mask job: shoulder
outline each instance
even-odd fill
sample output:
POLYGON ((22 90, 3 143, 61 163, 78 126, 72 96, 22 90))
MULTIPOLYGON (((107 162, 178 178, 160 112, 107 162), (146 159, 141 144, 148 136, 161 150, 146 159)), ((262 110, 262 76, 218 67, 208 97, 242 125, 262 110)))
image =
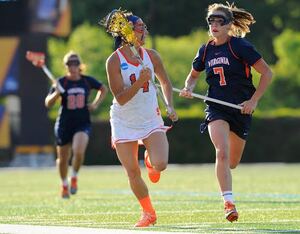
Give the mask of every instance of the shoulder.
POLYGON ((204 51, 209 44, 209 43, 205 44, 202 44, 200 45, 198 50, 200 51, 204 51))
POLYGON ((154 59, 160 58, 160 56, 158 52, 156 50, 152 49, 145 49, 146 53, 147 52, 151 59, 153 58, 154 59))
POLYGON ((120 63, 119 57, 117 53, 117 51, 115 51, 107 58, 106 62, 106 66, 110 66, 119 65, 120 63))
POLYGON ((252 43, 248 41, 248 40, 244 38, 232 37, 230 41, 230 43, 232 46, 239 47, 253 47, 252 43))
POLYGON ((247 40, 244 38, 242 38, 232 37, 229 44, 231 50, 234 55, 238 58, 246 62, 251 65, 252 65, 258 60, 262 57, 261 56, 259 52, 257 52, 256 48, 247 40))
POLYGON ((209 46, 209 42, 205 44, 201 44, 194 59, 194 62, 200 62, 200 61, 204 62, 205 57, 207 48, 209 46))
POLYGON ((96 78, 88 75, 81 75, 82 77, 83 78, 87 80, 98 80, 96 78))
POLYGON ((82 78, 84 82, 88 85, 89 89, 99 89, 97 88, 101 87, 102 83, 95 78, 95 77, 87 75, 82 75, 82 78))
POLYGON ((63 83, 68 79, 64 76, 61 77, 60 76, 57 80, 58 82, 62 84, 63 83))
POLYGON ((150 58, 150 59, 154 65, 162 62, 160 54, 155 50, 153 49, 145 49, 145 50, 149 56, 150 58))
POLYGON ((204 56, 204 55, 206 52, 207 48, 209 45, 209 43, 204 44, 200 45, 199 49, 198 50, 197 56, 201 55, 200 56, 200 57, 204 56))

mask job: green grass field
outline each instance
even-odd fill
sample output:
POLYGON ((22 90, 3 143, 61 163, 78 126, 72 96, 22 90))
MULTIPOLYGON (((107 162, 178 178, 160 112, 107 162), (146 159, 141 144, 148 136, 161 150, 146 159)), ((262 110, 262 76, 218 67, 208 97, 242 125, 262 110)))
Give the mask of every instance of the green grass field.
MULTIPOLYGON (((148 186, 159 219, 155 226, 147 229, 153 231, 187 232, 196 233, 292 233, 300 232, 300 164, 241 164, 237 169, 233 170, 233 178, 236 203, 240 216, 239 221, 231 224, 223 218, 223 204, 219 194, 216 180, 214 174, 214 165, 184 166, 171 165, 162 175, 161 181, 157 184, 151 184, 143 167, 143 176, 148 186)), ((64 226, 93 227, 105 228, 130 229, 140 216, 140 209, 137 201, 131 192, 123 170, 120 166, 106 167, 83 167, 80 173, 79 182, 79 193, 68 200, 60 199, 59 194, 59 184, 58 175, 55 168, 47 169, 10 169, 0 168, 0 223, 7 224, 55 225, 64 226)))

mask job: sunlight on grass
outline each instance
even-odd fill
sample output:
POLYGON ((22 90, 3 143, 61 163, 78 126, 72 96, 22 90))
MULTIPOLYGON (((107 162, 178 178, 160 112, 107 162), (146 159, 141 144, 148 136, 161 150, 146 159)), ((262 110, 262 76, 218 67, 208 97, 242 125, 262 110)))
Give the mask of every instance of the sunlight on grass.
MULTIPOLYGON (((300 191, 298 180, 300 164, 243 164, 233 171, 234 189, 237 205, 240 215, 239 221, 231 224, 226 221, 223 216, 223 206, 214 173, 214 164, 184 166, 172 165, 162 174, 161 181, 157 184, 151 184, 148 179, 145 170, 141 171, 147 184, 158 215, 158 221, 157 225, 146 230, 161 231, 201 233, 227 233, 231 232, 254 233, 261 232, 263 233, 281 231, 285 232, 299 230, 300 222, 300 191)), ((79 182, 79 193, 68 200, 64 200, 59 197, 59 183, 58 176, 54 168, 40 170, 12 169, 4 169, 0 171, 1 188, 0 205, 0 223, 7 224, 24 224, 93 227, 131 229, 141 213, 138 203, 130 190, 123 169, 119 166, 107 166, 105 167, 85 167, 81 170, 79 182)))

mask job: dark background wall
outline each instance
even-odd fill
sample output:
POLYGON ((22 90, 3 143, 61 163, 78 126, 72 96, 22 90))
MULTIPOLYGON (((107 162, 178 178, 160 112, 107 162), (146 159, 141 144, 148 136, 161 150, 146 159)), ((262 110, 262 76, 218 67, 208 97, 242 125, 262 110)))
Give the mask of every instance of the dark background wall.
MULTIPOLYGON (((299 142, 300 136, 300 118, 285 118, 263 119, 254 118, 252 128, 248 139, 243 157, 241 162, 300 162, 299 152, 300 146, 299 142)), ((207 133, 201 134, 199 131, 199 125, 202 119, 181 119, 175 127, 167 133, 170 146, 170 154, 169 163, 209 163, 214 162, 215 158, 214 149, 207 133)), ((97 164, 108 165, 119 164, 115 151, 111 147, 109 122, 94 122, 91 138, 86 154, 85 165, 92 165, 97 164)), ((143 151, 143 147, 140 147, 139 157, 142 159, 143 151)))

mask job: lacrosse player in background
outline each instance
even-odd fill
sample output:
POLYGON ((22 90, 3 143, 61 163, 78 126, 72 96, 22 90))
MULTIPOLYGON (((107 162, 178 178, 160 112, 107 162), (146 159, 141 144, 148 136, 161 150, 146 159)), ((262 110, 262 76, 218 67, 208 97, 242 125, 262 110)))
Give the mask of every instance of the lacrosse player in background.
POLYGON ((107 92, 106 86, 92 77, 81 74, 81 60, 78 54, 72 51, 71 51, 65 55, 63 61, 68 73, 56 81, 65 91, 61 93, 58 85, 52 86, 49 93, 45 99, 45 104, 49 109, 59 99, 61 104, 55 125, 55 131, 57 155, 57 165, 62 183, 61 190, 61 194, 62 198, 69 198, 69 194, 76 194, 77 190, 77 179, 79 170, 84 160, 85 153, 88 142, 91 129, 90 111, 96 110, 105 97, 107 92), (88 98, 92 89, 98 90, 93 102, 88 103, 88 98), (72 155, 72 170, 69 189, 68 174, 68 168, 71 155, 72 155))
MULTIPOLYGON (((135 47, 139 54, 140 58, 137 58, 133 53, 128 44, 119 36, 115 37, 115 50, 107 60, 106 67, 109 86, 114 97, 110 112, 110 119, 112 134, 112 142, 119 159, 126 171, 131 189, 139 202, 143 211, 140 219, 135 225, 135 227, 146 227, 156 223, 156 213, 151 203, 147 187, 141 176, 141 172, 138 160, 138 141, 142 142, 145 146, 145 164, 148 171, 149 179, 154 183, 158 182, 161 172, 167 168, 169 148, 166 132, 167 128, 164 124, 159 107, 155 88, 150 79, 154 80, 156 76, 160 83, 168 106, 169 112, 168 116, 172 121, 177 121, 177 115, 173 107, 172 92, 172 85, 168 77, 160 57, 156 51, 143 48, 144 43, 148 32, 146 26, 141 18, 130 13, 126 13, 125 16, 132 27, 138 43, 135 47)), ((109 18, 110 14, 105 18, 109 18)))
POLYGON ((208 7, 207 21, 211 38, 207 44, 201 46, 192 64, 192 68, 185 81, 185 85, 180 94, 181 97, 192 98, 191 94, 198 80, 200 72, 206 70, 206 80, 209 86, 208 93, 209 97, 241 105, 243 109, 239 110, 207 101, 206 115, 205 122, 200 128, 202 133, 207 128, 216 152, 216 162, 215 170, 222 196, 224 201, 225 217, 230 222, 238 220, 238 213, 235 207, 232 189, 232 178, 230 169, 234 169, 239 163, 241 159, 251 124, 252 115, 260 99, 270 83, 272 76, 272 72, 262 57, 248 41, 242 38, 246 33, 250 32, 249 26, 255 22, 253 16, 248 12, 233 5, 213 4, 208 7), (256 90, 253 84, 251 72, 251 65, 260 75, 260 80, 256 90))

